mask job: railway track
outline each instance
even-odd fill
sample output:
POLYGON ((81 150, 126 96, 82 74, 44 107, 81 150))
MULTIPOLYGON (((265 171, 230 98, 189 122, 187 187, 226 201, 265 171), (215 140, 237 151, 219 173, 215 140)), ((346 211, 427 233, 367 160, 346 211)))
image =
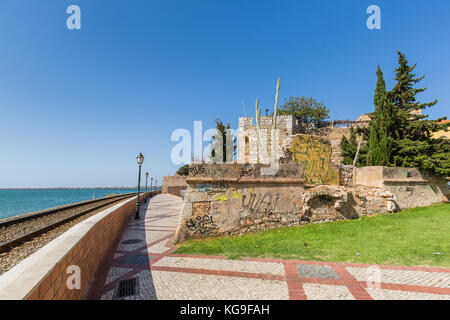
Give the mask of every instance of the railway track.
POLYGON ((0 221, 0 254, 4 257, 4 253, 10 251, 23 243, 31 240, 39 236, 95 211, 128 198, 136 196, 136 192, 128 194, 80 202, 42 211, 32 214, 20 216, 16 218, 0 221))

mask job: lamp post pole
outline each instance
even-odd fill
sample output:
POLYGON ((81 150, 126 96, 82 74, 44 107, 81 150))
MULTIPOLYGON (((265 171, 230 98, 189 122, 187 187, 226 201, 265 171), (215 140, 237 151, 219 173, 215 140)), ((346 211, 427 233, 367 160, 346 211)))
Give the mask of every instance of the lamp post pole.
POLYGON ((155 186, 156 190, 158 188, 157 183, 158 180, 156 178, 155 186))
POLYGON ((141 166, 144 160, 144 155, 143 157, 142 153, 139 153, 138 157, 137 155, 137 162, 139 167, 138 176, 138 187, 136 204, 136 208, 135 219, 139 219, 140 201, 140 186, 141 170, 141 166))
POLYGON ((150 192, 150 198, 152 195, 152 188, 153 190, 152 185, 153 177, 150 178, 151 183, 150 192))
POLYGON ((148 192, 147 187, 147 183, 149 174, 147 171, 145 175, 146 176, 146 180, 145 191, 145 201, 144 201, 146 204, 147 200, 147 194, 148 192))

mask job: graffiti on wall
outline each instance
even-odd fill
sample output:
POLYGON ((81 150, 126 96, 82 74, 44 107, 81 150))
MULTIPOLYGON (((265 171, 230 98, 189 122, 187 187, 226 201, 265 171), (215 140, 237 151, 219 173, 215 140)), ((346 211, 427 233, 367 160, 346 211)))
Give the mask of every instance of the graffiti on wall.
POLYGON ((270 191, 254 191, 250 188, 248 195, 242 195, 241 199, 241 211, 251 215, 255 218, 258 218, 263 216, 267 216, 274 213, 281 212, 285 214, 289 214, 299 212, 299 208, 297 208, 296 201, 290 200, 291 201, 286 201, 285 197, 277 193, 274 194, 270 191))
POLYGON ((213 217, 209 214, 210 208, 210 201, 201 201, 192 203, 192 213, 193 217, 186 220, 185 223, 186 227, 195 234, 207 235, 213 231, 218 228, 214 222, 213 217))
POLYGON ((226 192, 226 191, 228 187, 227 183, 223 181, 213 181, 203 184, 195 184, 194 187, 198 192, 205 193, 209 192, 213 193, 218 192, 226 192))
POLYGON ((298 170, 285 170, 279 169, 276 174, 277 177, 294 177, 298 175, 298 170))
POLYGON ((322 138, 308 135, 300 135, 295 137, 292 143, 290 150, 292 154, 292 162, 294 163, 301 164, 304 168, 305 183, 318 184, 332 184, 339 185, 339 177, 338 170, 332 167, 331 162, 331 153, 332 151, 330 142, 322 138))
POLYGON ((194 218, 188 219, 186 222, 186 226, 189 230, 193 231, 193 235, 194 234, 200 233, 202 235, 208 234, 217 228, 213 221, 213 217, 209 215, 205 215, 203 216, 198 216, 194 218))
POLYGON ((255 172, 255 168, 254 167, 249 165, 250 164, 246 164, 242 166, 240 176, 243 177, 251 177, 255 175, 259 175, 259 172, 255 172))
POLYGON ((242 204, 241 209, 258 216, 258 214, 263 214, 263 215, 271 213, 275 210, 276 204, 279 199, 278 195, 273 196, 271 192, 267 191, 268 192, 260 193, 250 192, 248 196, 243 194, 242 199, 242 204))
POLYGON ((192 214, 195 215, 204 215, 209 214, 210 206, 210 202, 208 201, 202 201, 198 202, 194 202, 192 205, 192 214))

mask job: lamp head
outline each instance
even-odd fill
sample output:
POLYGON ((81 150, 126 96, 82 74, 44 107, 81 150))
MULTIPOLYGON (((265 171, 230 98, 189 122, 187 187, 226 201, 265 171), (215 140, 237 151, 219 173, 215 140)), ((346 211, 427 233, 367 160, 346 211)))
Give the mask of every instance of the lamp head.
POLYGON ((144 160, 144 155, 143 157, 142 153, 138 153, 140 154, 135 158, 137 158, 137 162, 140 166, 142 164, 144 160))

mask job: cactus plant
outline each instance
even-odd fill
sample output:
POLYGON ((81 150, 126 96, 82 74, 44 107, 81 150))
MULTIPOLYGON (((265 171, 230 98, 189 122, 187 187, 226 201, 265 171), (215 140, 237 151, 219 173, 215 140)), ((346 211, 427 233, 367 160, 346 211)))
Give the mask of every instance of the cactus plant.
POLYGON ((257 97, 256 102, 255 108, 256 118, 256 125, 257 143, 257 154, 259 158, 261 147, 261 142, 260 129, 260 125, 261 109, 259 106, 259 101, 257 97))

